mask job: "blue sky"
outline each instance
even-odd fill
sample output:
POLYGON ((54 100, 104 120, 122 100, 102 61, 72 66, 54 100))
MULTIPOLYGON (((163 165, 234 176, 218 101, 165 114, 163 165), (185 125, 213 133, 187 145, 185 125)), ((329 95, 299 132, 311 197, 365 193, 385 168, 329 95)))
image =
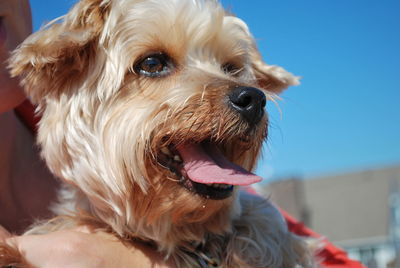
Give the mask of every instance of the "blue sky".
MULTIPOLYGON (((313 177, 322 174, 337 173, 396 164, 400 163, 400 2, 396 0, 261 0, 222 0, 224 6, 246 21, 257 40, 261 52, 268 63, 280 65, 295 74, 303 77, 301 85, 287 90, 278 105, 281 112, 273 105, 268 106, 271 119, 270 135, 257 171, 269 181, 287 176, 313 177)), ((73 4, 75 0, 59 0, 55 1, 31 0, 35 31, 44 22, 64 14, 73 4)))

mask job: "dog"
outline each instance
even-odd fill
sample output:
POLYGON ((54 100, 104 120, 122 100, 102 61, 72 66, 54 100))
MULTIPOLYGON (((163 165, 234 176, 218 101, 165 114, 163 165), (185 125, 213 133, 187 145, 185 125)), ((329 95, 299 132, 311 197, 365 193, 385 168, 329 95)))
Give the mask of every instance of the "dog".
POLYGON ((272 101, 287 87, 298 83, 298 78, 280 67, 266 64, 257 49, 254 39, 243 21, 226 11, 215 0, 81 0, 59 21, 55 21, 29 37, 13 54, 10 61, 12 75, 20 77, 27 94, 37 106, 41 117, 37 139, 49 169, 66 184, 60 191, 60 201, 52 208, 57 215, 64 215, 46 223, 38 223, 27 233, 45 233, 83 224, 99 226, 117 236, 149 244, 169 258, 173 259, 177 267, 265 267, 272 268, 315 267, 312 254, 303 240, 289 232, 281 215, 269 201, 240 189, 262 179, 251 173, 268 132, 268 117, 265 111, 266 101, 272 101))

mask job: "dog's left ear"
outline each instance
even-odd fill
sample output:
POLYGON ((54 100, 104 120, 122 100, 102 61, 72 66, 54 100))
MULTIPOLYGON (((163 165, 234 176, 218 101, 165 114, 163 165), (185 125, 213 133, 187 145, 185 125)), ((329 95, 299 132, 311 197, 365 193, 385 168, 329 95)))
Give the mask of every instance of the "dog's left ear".
POLYGON ((266 90, 275 94, 279 94, 285 89, 290 86, 297 85, 299 84, 299 77, 295 76, 281 67, 279 66, 266 64, 262 59, 260 54, 255 46, 253 42, 253 48, 250 55, 252 68, 258 83, 260 87, 266 90))
POLYGON ((65 88, 79 80, 83 75, 92 57, 93 52, 96 48, 96 41, 99 37, 109 11, 109 7, 112 0, 81 0, 70 10, 68 14, 61 18, 61 22, 56 21, 46 26, 42 29, 28 37, 12 54, 9 64, 12 76, 19 76, 27 94, 35 104, 52 94, 60 94, 65 88))

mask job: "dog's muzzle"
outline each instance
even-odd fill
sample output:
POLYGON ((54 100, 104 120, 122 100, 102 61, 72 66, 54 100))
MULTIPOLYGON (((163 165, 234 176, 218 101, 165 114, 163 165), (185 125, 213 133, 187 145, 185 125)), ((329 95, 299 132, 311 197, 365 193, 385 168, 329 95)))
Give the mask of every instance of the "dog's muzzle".
POLYGON ((260 122, 264 114, 264 109, 266 105, 266 97, 263 92, 256 88, 250 87, 246 87, 240 86, 242 87, 236 87, 233 91, 229 93, 228 98, 229 96, 229 105, 236 111, 250 124, 254 125, 260 122))

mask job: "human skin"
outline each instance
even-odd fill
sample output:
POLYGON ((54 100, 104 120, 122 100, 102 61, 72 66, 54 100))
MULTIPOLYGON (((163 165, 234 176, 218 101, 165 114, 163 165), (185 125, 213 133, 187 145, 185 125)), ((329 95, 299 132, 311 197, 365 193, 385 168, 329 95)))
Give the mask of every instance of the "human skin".
POLYGON ((20 122, 13 110, 17 106, 26 98, 19 84, 17 79, 10 78, 6 65, 11 51, 31 33, 32 28, 30 7, 28 0, 0 0, 0 7, 0 243, 6 243, 16 248, 23 254, 27 261, 36 267, 72 267, 81 268, 114 267, 149 267, 160 268, 173 267, 173 263, 165 261, 162 255, 144 244, 134 244, 126 245, 113 236, 102 232, 95 232, 86 227, 80 227, 70 230, 66 230, 43 235, 36 235, 16 236, 11 234, 21 232, 37 218, 45 218, 51 215, 48 209, 50 203, 56 199, 57 180, 50 173, 40 157, 39 150, 30 131, 20 122))
POLYGON ((175 267, 171 261, 166 261, 161 254, 153 250, 144 244, 134 243, 127 245, 123 243, 114 236, 106 233, 93 233, 88 227, 79 227, 74 229, 55 232, 47 235, 31 235, 16 237, 11 237, 6 230, 0 228, 0 241, 17 247, 20 252, 25 252, 25 257, 28 262, 35 267, 48 268, 52 267, 67 268, 73 267, 77 268, 136 267, 167 268, 175 267))

